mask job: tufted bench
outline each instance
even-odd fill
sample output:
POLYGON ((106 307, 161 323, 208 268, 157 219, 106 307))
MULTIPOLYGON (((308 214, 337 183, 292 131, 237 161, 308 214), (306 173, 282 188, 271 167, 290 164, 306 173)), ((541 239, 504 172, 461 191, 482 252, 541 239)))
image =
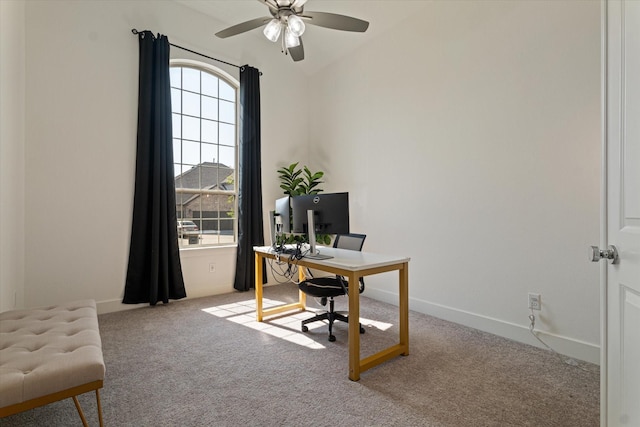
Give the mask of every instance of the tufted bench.
POLYGON ((72 397, 84 426, 88 425, 77 399, 78 395, 95 390, 100 425, 103 425, 99 394, 99 390, 103 385, 105 371, 95 301, 85 300, 36 309, 16 310, 0 313, 0 418, 67 398, 72 397))

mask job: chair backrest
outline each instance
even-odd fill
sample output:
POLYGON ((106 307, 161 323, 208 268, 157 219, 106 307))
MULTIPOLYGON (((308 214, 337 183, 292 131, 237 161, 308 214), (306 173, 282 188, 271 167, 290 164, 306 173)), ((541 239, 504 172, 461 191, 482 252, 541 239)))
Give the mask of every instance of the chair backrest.
MULTIPOLYGON (((349 234, 336 235, 333 247, 336 248, 358 251, 361 251, 366 237, 366 235, 362 234, 357 234, 351 233, 349 234)), ((364 279, 360 276, 359 285, 359 293, 362 293, 364 291, 365 287, 364 279)), ((347 288, 345 286, 344 278, 341 276, 336 276, 342 285, 345 290, 345 294, 348 294, 347 288)))
POLYGON ((362 234, 355 234, 346 234, 336 235, 333 247, 338 248, 350 250, 361 251, 366 237, 366 235, 362 234))

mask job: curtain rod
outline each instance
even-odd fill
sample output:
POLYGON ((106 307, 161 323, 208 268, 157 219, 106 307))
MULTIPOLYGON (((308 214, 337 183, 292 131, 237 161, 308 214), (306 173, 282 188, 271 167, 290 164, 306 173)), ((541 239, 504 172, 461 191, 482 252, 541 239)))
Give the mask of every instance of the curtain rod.
MULTIPOLYGON (((184 47, 171 43, 169 43, 169 45, 189 52, 206 58, 209 59, 220 62, 227 65, 235 67, 241 70, 245 67, 243 66, 239 66, 219 59, 200 53, 184 47)), ((132 29, 132 34, 136 35, 140 33, 137 29, 132 29)), ((259 75, 263 75, 261 71, 259 71, 259 75)))

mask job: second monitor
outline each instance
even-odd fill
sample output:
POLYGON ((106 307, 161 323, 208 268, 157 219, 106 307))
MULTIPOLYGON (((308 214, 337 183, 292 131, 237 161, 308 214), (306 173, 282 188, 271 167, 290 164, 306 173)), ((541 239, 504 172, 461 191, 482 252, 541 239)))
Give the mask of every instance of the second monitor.
POLYGON ((349 201, 347 192, 340 193, 329 193, 310 195, 296 196, 291 198, 291 202, 293 218, 293 233, 300 233, 311 234, 310 231, 321 234, 349 234, 349 201), (313 221, 315 224, 315 230, 309 230, 307 211, 311 209, 314 213, 313 221))
POLYGON ((275 213, 276 217, 275 222, 277 229, 277 233, 291 233, 290 206, 290 196, 286 196, 276 200, 275 205, 275 213))

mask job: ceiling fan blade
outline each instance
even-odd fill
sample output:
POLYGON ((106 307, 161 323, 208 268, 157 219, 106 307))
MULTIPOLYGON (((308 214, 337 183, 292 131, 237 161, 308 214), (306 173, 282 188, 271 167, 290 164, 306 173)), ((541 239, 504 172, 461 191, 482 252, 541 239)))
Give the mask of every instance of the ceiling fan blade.
POLYGON ((266 5, 272 10, 276 12, 277 12, 278 8, 278 5, 276 1, 274 0, 257 0, 261 3, 266 5))
POLYGON ((301 7, 308 1, 306 0, 294 0, 292 4, 291 3, 291 8, 296 8, 301 7))
POLYGON ((323 12, 306 12, 300 17, 304 18, 307 23, 323 27, 339 30, 357 32, 365 32, 369 26, 369 22, 348 16, 323 12))
POLYGON ((225 38, 239 34, 260 27, 268 22, 273 18, 269 17, 261 17, 238 24, 220 31, 214 35, 220 38, 225 38))
POLYGON ((300 42, 299 46, 291 48, 288 49, 290 55, 294 62, 300 61, 304 59, 304 50, 302 40, 300 37, 300 42))

